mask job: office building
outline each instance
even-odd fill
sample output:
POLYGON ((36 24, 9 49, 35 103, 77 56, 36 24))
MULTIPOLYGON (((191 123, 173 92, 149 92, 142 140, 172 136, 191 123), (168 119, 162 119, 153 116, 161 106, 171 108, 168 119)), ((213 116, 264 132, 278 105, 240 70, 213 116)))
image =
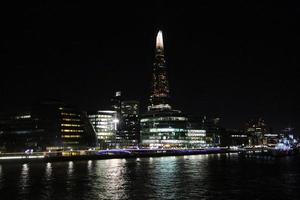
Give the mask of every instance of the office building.
POLYGON ((44 101, 34 105, 25 112, 11 113, 2 115, 0 121, 0 147, 6 151, 22 151, 28 149, 32 149, 40 151, 44 150, 65 149, 67 148, 72 149, 82 149, 96 146, 96 139, 95 134, 86 114, 75 107, 61 102, 52 100, 50 101, 44 101))
POLYGON ((96 133, 97 138, 99 146, 101 149, 114 148, 116 147, 116 138, 117 128, 119 121, 117 117, 117 113, 116 111, 106 110, 100 110, 94 113, 89 113, 88 117, 96 133))

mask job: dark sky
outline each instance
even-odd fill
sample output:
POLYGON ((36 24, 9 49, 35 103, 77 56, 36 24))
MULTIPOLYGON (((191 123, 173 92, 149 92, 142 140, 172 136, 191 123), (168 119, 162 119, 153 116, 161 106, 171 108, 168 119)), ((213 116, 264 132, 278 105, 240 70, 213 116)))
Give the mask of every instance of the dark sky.
POLYGON ((241 127, 245 121, 251 118, 261 116, 273 127, 277 129, 290 125, 300 130, 299 83, 298 79, 300 74, 297 69, 300 63, 299 50, 300 33, 298 29, 300 24, 300 6, 294 1, 283 1, 279 2, 259 0, 223 1, 202 0, 204 1, 97 1, 93 3, 86 1, 35 3, 28 1, 21 3, 1 3, 1 41, 0 62, 1 66, 0 91, 1 111, 22 107, 42 98, 55 98, 77 105, 86 110, 106 108, 109 106, 109 99, 116 90, 121 90, 130 99, 139 99, 145 106, 150 91, 152 64, 154 53, 155 35, 160 27, 164 31, 165 51, 173 103, 175 108, 197 115, 215 115, 221 117, 221 123, 228 128, 241 127))

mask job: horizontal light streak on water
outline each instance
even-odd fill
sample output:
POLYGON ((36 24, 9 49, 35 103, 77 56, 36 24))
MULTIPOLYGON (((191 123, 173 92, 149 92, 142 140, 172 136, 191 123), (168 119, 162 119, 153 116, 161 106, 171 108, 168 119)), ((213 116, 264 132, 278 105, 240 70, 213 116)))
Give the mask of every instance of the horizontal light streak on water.
POLYGON ((27 159, 30 158, 28 159, 40 158, 44 158, 44 156, 8 156, 6 157, 0 157, 0 159, 4 160, 15 159, 27 159))

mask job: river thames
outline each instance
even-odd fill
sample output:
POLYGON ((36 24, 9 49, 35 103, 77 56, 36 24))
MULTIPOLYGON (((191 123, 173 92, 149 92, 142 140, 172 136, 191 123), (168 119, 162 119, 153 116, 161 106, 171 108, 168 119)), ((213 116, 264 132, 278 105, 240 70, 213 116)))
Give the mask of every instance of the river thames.
POLYGON ((117 159, 86 161, 79 161, 44 163, 16 164, 0 164, 0 200, 29 199, 57 199, 62 200, 81 199, 85 200, 108 199, 222 199, 300 199, 300 156, 290 157, 262 159, 257 158, 245 159, 240 158, 235 154, 217 155, 201 155, 179 156, 148 158, 117 159))

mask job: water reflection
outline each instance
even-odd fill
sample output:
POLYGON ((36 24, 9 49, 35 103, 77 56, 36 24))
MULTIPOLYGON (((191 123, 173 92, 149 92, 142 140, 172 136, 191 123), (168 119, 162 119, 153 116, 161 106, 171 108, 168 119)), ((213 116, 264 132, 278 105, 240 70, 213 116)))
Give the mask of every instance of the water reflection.
POLYGON ((19 186, 20 186, 21 193, 25 193, 27 192, 27 188, 29 185, 28 186, 29 176, 29 168, 28 164, 23 164, 22 166, 20 180, 19 186))
POLYGON ((99 198, 102 199, 122 199, 126 198, 125 189, 124 184, 125 186, 124 174, 126 170, 125 166, 126 160, 124 159, 114 159, 110 160, 106 160, 103 162, 97 162, 97 177, 102 178, 102 180, 98 180, 101 182, 102 189, 102 193, 99 193, 99 198))
POLYGON ((118 159, 91 161, 58 162, 48 163, 36 163, 20 165, 0 165, 0 199, 57 199, 61 200, 78 199, 98 200, 99 199, 175 199, 179 200, 186 199, 241 199, 245 193, 249 194, 249 198, 253 199, 257 199, 268 194, 273 194, 280 199, 299 199, 300 179, 299 161, 291 160, 269 160, 265 161, 252 159, 241 160, 235 155, 217 155, 198 155, 171 157, 128 159, 118 159))
POLYGON ((87 167, 89 172, 91 172, 92 168, 92 161, 90 160, 89 159, 87 167))
POLYGON ((2 165, 0 165, 0 190, 2 187, 2 181, 3 183, 2 176, 2 165))
POLYGON ((52 176, 52 165, 49 161, 46 165, 45 176, 47 181, 51 180, 52 176))
POLYGON ((72 176, 74 169, 74 165, 73 161, 69 161, 68 164, 68 171, 67 172, 68 176, 72 176))

